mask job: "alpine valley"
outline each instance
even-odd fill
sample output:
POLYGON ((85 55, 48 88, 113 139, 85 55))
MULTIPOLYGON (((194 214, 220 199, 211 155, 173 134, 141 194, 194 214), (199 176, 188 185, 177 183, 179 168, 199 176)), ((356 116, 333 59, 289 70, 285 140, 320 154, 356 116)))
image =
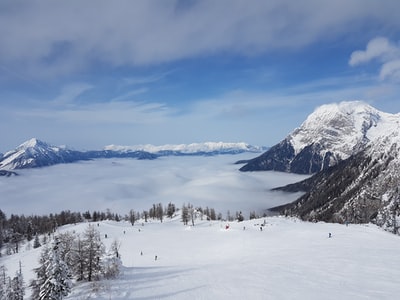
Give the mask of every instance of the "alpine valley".
POLYGON ((361 101, 352 101, 325 105, 317 108, 300 127, 296 129, 278 144, 269 148, 253 146, 245 143, 197 143, 186 145, 171 145, 157 146, 149 145, 127 146, 108 145, 102 150, 78 151, 62 147, 52 146, 36 139, 31 139, 15 149, 4 154, 0 159, 0 175, 7 176, 18 175, 14 170, 49 166, 57 164, 102 158, 129 158, 153 160, 165 156, 211 156, 223 154, 254 153, 266 152, 253 159, 236 162, 243 165, 239 171, 275 171, 311 175, 304 181, 273 189, 288 192, 295 192, 301 195, 296 201, 275 207, 264 207, 276 213, 299 217, 304 220, 346 223, 374 223, 394 233, 399 233, 400 216, 400 176, 398 172, 400 165, 400 114, 391 114, 380 111, 361 101))

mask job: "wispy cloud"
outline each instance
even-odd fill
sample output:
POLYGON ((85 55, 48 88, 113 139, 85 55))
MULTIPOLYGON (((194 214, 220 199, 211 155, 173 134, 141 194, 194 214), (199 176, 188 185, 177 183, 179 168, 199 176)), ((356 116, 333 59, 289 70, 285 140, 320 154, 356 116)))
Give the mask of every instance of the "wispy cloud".
POLYGON ((74 102, 78 96, 82 95, 85 92, 93 88, 93 86, 85 83, 74 83, 76 84, 71 84, 67 86, 63 87, 61 93, 51 102, 54 104, 61 105, 70 104, 74 102))
POLYGON ((148 88, 142 87, 144 88, 135 89, 130 91, 126 93, 115 97, 110 100, 111 102, 130 101, 135 100, 135 97, 138 95, 144 94, 148 92, 149 90, 148 88))
POLYGON ((61 122, 80 124, 83 126, 86 124, 99 124, 103 125, 112 124, 148 124, 161 122, 173 112, 165 104, 159 103, 149 103, 112 101, 114 102, 94 103, 90 103, 83 105, 76 105, 72 107, 59 107, 43 106, 27 110, 19 110, 18 115, 25 117, 49 120, 50 119, 61 122))
POLYGON ((175 71, 167 71, 169 72, 157 73, 152 75, 144 76, 128 77, 123 79, 123 83, 126 85, 142 85, 154 83, 159 81, 163 79, 169 75, 170 74, 174 72, 175 71))

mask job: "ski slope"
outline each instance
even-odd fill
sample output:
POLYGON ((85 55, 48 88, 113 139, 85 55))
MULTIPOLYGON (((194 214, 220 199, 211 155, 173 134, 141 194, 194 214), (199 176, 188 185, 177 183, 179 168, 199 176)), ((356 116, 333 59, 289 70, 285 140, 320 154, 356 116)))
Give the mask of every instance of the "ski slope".
MULTIPOLYGON (((197 220, 195 226, 184 226, 178 217, 161 223, 156 221, 133 226, 125 222, 100 222, 97 227, 107 248, 116 238, 121 244, 120 251, 124 267, 119 278, 95 283, 81 283, 74 286, 72 293, 65 299, 111 299, 115 300, 130 299, 392 299, 398 299, 400 294, 400 237, 383 231, 373 225, 345 225, 321 223, 309 223, 281 217, 272 217, 241 222, 211 222, 197 220)), ((14 255, 2 257, 0 263, 6 265, 10 274, 14 274, 20 259, 23 267, 25 282, 29 282, 30 270, 37 265, 37 260, 40 250, 36 249, 14 255)), ((71 231, 82 232, 86 227, 86 223, 62 227, 60 231, 71 231)))

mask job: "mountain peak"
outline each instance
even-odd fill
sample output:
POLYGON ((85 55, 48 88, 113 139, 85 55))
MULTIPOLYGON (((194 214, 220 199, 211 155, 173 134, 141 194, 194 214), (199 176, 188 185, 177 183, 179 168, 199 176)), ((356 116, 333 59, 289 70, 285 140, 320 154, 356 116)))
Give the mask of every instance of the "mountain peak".
POLYGON ((324 104, 316 108, 314 112, 316 113, 327 112, 333 112, 335 111, 350 114, 361 112, 370 111, 376 111, 376 109, 365 102, 363 101, 357 100, 353 100, 355 101, 344 101, 337 103, 324 104))
POLYGON ((23 149, 25 149, 41 147, 48 147, 50 146, 46 143, 36 138, 31 138, 23 143, 16 148, 20 150, 23 149))
POLYGON ((354 147, 358 145, 367 143, 369 139, 368 130, 377 125, 379 121, 383 117, 384 113, 361 101, 350 101, 324 105, 317 108, 313 113, 309 115, 305 122, 291 134, 290 139, 296 154, 301 152, 307 145, 313 144, 320 144, 324 148, 332 152, 337 153, 340 159, 345 159, 354 153, 354 147))
POLYGON ((274 170, 306 174, 314 173, 332 166, 365 148, 370 142, 386 136, 395 129, 400 116, 382 112, 361 101, 350 101, 323 105, 317 108, 307 118, 301 126, 297 128, 279 144, 272 147, 269 151, 254 159, 240 169, 244 171, 267 170, 274 170))

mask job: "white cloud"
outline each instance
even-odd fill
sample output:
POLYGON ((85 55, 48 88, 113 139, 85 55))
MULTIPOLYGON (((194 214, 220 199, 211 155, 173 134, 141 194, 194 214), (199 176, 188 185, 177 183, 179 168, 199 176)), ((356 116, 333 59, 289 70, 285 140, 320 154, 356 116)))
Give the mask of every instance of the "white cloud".
POLYGON ((367 45, 365 50, 360 50, 354 51, 351 55, 349 62, 350 66, 355 66, 359 64, 366 63, 374 59, 384 60, 388 57, 390 57, 395 53, 397 49, 392 45, 390 43, 388 39, 383 37, 379 37, 371 40, 367 45))
POLYGON ((327 39, 362 29, 366 20, 378 26, 386 25, 398 28, 400 24, 397 13, 399 5, 397 0, 387 0, 383 6, 379 1, 347 0, 328 1, 308 0, 299 2, 287 0, 258 1, 228 0, 215 1, 211 0, 191 1, 189 5, 182 6, 180 1, 175 0, 157 1, 91 1, 69 1, 55 2, 50 0, 25 2, 16 0, 2 5, 0 15, 0 62, 5 66, 18 68, 37 76, 50 76, 54 74, 66 74, 86 69, 95 62, 113 66, 154 64, 216 53, 235 53, 243 55, 254 55, 276 49, 301 47, 322 39, 327 39))
POLYGON ((380 79, 383 80, 387 79, 400 80, 400 46, 392 43, 386 38, 382 37, 378 37, 371 40, 367 45, 365 50, 360 50, 354 51, 351 55, 349 62, 350 66, 356 66, 362 64, 368 63, 373 60, 377 60, 381 65, 379 76, 380 79))

